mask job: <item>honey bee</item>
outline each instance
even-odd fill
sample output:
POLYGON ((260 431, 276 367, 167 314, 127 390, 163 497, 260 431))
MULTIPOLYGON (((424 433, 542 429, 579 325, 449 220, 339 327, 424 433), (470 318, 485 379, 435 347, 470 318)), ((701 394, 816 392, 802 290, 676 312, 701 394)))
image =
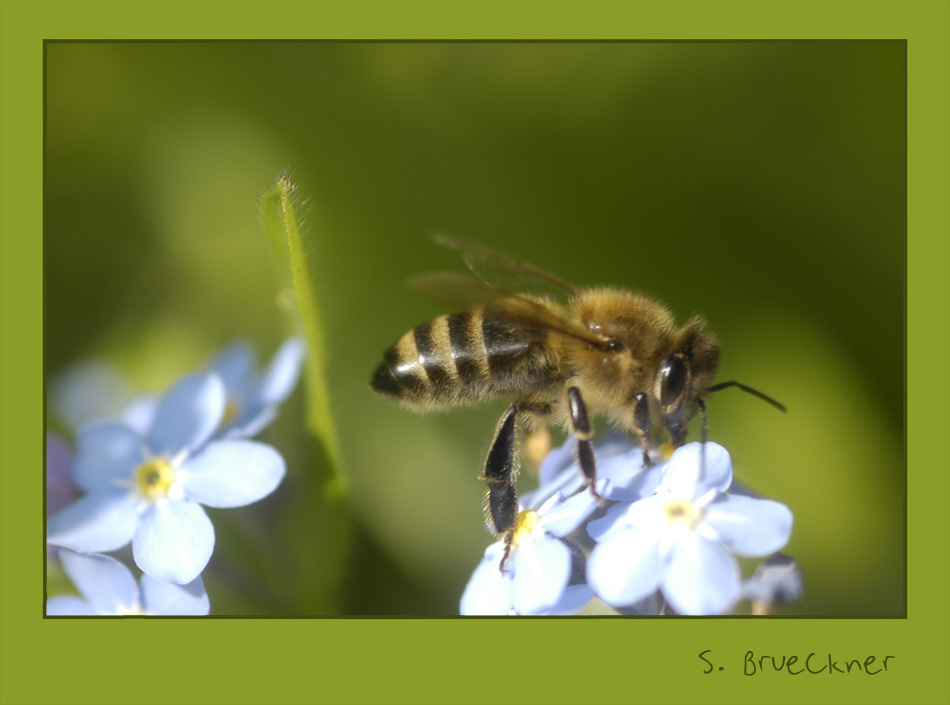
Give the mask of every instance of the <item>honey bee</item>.
POLYGON ((437 242, 462 252, 464 260, 477 279, 454 274, 434 274, 415 280, 416 288, 461 302, 465 310, 428 321, 405 334, 385 352, 371 379, 372 390, 411 409, 421 411, 467 405, 502 396, 515 398, 499 420, 480 478, 488 485, 485 503, 487 524, 510 545, 520 511, 515 483, 519 465, 519 444, 524 433, 544 424, 558 423, 576 438, 577 461, 587 486, 595 496, 596 464, 591 442, 591 416, 606 416, 612 425, 631 434, 642 448, 645 466, 650 464, 649 450, 664 432, 676 447, 684 442, 688 424, 698 414, 703 418, 703 442, 706 435, 706 396, 712 391, 735 385, 785 410, 779 403, 735 381, 712 385, 720 364, 720 344, 701 317, 695 315, 680 327, 664 304, 644 295, 609 287, 579 289, 534 266, 481 246, 445 236, 436 236, 437 242), (508 280, 529 286, 538 293, 517 293, 507 287, 508 280))

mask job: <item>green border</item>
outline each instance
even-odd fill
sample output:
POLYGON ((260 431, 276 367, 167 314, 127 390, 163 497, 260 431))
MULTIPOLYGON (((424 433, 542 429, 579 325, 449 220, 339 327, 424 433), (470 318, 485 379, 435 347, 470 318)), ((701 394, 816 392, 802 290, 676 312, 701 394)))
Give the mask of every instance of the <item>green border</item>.
POLYGON ((948 476, 948 340, 950 261, 948 109, 950 4, 947 0, 808 2, 663 2, 303 2, 35 2, 0 0, 0 156, 0 268, 0 375, 2 435, 0 446, 0 659, 0 703, 257 703, 343 703, 792 702, 950 702, 948 683, 948 476), (42 179, 43 39, 298 38, 306 34, 320 38, 543 39, 871 38, 908 40, 909 225, 907 315, 908 449, 908 619, 656 620, 595 619, 360 620, 42 620, 41 556, 23 534, 42 510, 41 484, 35 479, 42 462, 42 179), (838 658, 896 655, 886 675, 742 675, 743 654, 750 649, 757 654, 833 654, 838 658), (707 648, 725 671, 705 675, 698 654, 707 648))

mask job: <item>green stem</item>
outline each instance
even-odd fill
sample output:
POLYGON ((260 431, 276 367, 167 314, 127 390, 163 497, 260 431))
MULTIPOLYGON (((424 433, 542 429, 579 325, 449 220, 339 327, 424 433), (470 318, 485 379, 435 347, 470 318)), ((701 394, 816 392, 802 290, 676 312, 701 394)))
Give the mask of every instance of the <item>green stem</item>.
POLYGON ((291 274, 297 309, 309 352, 305 369, 307 391, 307 424, 323 447, 325 456, 330 466, 325 490, 332 496, 343 496, 346 488, 344 464, 331 409, 329 391, 326 379, 326 350, 323 325, 312 272, 307 262, 305 243, 298 226, 294 205, 294 186, 287 175, 281 175, 274 188, 262 196, 262 213, 273 251, 281 264, 287 266, 291 274))

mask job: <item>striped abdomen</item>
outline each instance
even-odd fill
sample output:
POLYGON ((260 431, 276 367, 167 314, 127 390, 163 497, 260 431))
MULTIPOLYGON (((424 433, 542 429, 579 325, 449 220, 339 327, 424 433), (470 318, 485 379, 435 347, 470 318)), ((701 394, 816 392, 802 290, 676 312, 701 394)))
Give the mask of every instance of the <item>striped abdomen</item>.
POLYGON ((388 350, 374 372, 370 387, 376 392, 418 406, 458 404, 482 399, 499 394, 519 393, 547 386, 558 378, 557 356, 546 344, 549 334, 541 328, 476 309, 437 318, 410 331, 388 350))

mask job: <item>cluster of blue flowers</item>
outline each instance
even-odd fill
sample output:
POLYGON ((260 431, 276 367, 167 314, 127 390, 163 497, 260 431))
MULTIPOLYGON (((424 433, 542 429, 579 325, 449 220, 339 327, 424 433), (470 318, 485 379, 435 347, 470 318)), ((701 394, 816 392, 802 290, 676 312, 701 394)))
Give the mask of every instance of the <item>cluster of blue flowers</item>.
MULTIPOLYGON (((294 337, 283 344, 267 367, 257 374, 253 349, 242 343, 231 345, 214 358, 204 371, 181 378, 162 398, 136 398, 119 415, 120 421, 97 420, 78 426, 71 478, 83 496, 59 509, 64 493, 71 493, 68 452, 59 441, 48 442, 48 508, 47 543, 58 547, 62 568, 85 598, 58 596, 47 600, 47 614, 208 614, 210 606, 200 575, 211 558, 215 542, 214 529, 203 507, 239 507, 258 501, 273 492, 285 476, 285 463, 277 449, 250 439, 274 419, 279 405, 295 387, 305 354, 304 341, 294 337), (134 563, 144 574, 139 586, 126 566, 101 553, 119 550, 131 543, 134 563)), ((98 393, 85 372, 61 390, 67 415, 82 416, 73 410, 98 393)))
POLYGON ((789 541, 794 517, 788 508, 778 502, 749 496, 733 482, 731 458, 724 448, 714 443, 689 443, 668 455, 657 450, 652 466, 644 467, 642 449, 627 439, 610 435, 596 446, 598 465, 597 493, 607 501, 602 502, 586 489, 573 457, 573 439, 551 452, 540 466, 540 489, 523 497, 518 527, 512 537, 510 555, 502 570, 503 540, 489 546, 461 597, 462 615, 547 615, 576 613, 595 596, 621 613, 703 615, 730 613, 741 599, 765 603, 796 599, 801 592, 800 579, 795 563, 777 553, 751 578, 743 583, 737 557, 766 557, 780 551, 789 541))

